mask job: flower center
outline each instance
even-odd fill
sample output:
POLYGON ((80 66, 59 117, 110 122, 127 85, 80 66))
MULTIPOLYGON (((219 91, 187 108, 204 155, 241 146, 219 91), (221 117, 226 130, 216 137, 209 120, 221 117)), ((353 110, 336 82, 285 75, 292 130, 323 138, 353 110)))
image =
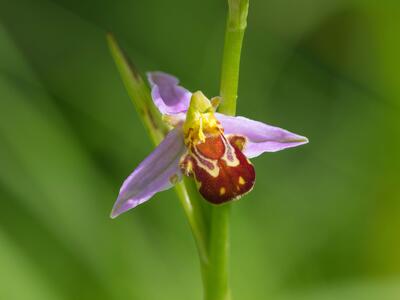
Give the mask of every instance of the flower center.
POLYGON ((253 166, 241 151, 245 142, 245 138, 240 136, 235 135, 225 136, 223 128, 214 115, 214 108, 213 101, 208 100, 201 92, 197 92, 192 95, 190 104, 183 127, 184 135, 184 141, 188 151, 182 158, 180 162, 181 169, 185 175, 194 177, 201 195, 207 200, 212 203, 217 204, 223 203, 238 198, 252 189, 255 179, 255 174, 253 166))
POLYGON ((223 129, 219 122, 216 118, 214 114, 214 108, 212 104, 209 99, 205 97, 203 93, 198 91, 193 93, 188 111, 187 110, 186 120, 183 126, 184 136, 185 140, 184 141, 186 146, 188 147, 197 145, 201 143, 204 143, 207 137, 217 136, 223 133, 223 129))

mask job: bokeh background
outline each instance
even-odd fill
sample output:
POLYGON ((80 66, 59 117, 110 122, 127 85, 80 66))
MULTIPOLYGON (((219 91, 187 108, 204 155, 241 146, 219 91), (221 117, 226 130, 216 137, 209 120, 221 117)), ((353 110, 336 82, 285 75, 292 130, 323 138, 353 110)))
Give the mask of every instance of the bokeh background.
MULTIPOLYGON (((67 0, 0 0, 0 299, 15 300, 135 299, 142 300, 201 300, 201 281, 194 243, 182 210, 173 190, 158 195, 149 202, 115 220, 109 219, 110 210, 123 180, 152 148, 125 90, 107 47, 104 33, 112 31, 140 70, 162 70, 177 75, 190 90, 202 89, 208 96, 217 95, 226 11, 226 1, 147 0, 89 1, 67 0)), ((400 5, 398 1, 310 0, 250 0, 249 24, 243 50, 238 113, 308 136, 311 142, 303 147, 265 155, 254 160, 258 176, 254 192, 233 205, 231 255, 234 299, 316 300, 351 299, 400 299, 400 27, 400 5)))

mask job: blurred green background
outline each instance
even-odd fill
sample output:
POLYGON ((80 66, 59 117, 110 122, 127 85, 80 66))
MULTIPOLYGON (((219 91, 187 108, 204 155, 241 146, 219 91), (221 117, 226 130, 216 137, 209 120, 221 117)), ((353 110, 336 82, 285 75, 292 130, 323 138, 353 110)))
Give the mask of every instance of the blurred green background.
MULTIPOLYGON (((108 217, 122 181, 153 148, 131 104, 107 47, 104 34, 111 30, 141 71, 162 70, 177 75, 190 90, 202 89, 208 96, 217 95, 226 11, 226 1, 149 0, 145 1, 0 0, 0 299, 15 300, 125 299, 154 300, 201 299, 201 281, 194 243, 182 209, 172 190, 158 195, 149 202, 115 220, 108 217)), ((308 136, 311 142, 305 146, 256 158, 257 183, 252 193, 233 205, 231 255, 234 299, 273 299, 280 300, 309 299, 400 299, 400 34, 400 5, 397 1, 310 0, 250 0, 249 24, 243 50, 238 113, 308 136)))

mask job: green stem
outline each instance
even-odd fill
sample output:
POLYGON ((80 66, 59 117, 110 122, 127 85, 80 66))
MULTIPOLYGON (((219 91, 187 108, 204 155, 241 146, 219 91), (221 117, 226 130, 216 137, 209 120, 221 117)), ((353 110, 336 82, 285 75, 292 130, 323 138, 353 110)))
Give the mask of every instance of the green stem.
POLYGON ((236 115, 236 103, 238 87, 240 62, 241 52, 243 39, 247 23, 247 17, 249 1, 247 0, 228 0, 229 7, 229 11, 226 28, 225 36, 225 40, 221 73, 220 94, 222 101, 219 108, 219 112, 229 115, 236 115))
POLYGON ((211 224, 209 242, 209 263, 206 268, 205 297, 206 300, 230 300, 231 298, 229 283, 229 230, 230 208, 229 203, 221 206, 213 206, 211 213, 211 224))
MULTIPOLYGON (((236 105, 239 77, 239 72, 241 52, 243 39, 247 23, 247 19, 249 0, 228 0, 229 10, 226 28, 224 49, 221 73, 220 94, 222 101, 219 108, 219 112, 229 115, 236 115, 236 105)), ((231 294, 229 284, 229 233, 230 211, 230 204, 226 204, 221 206, 212 206, 211 211, 211 221, 209 239, 209 253, 208 251, 209 262, 206 269, 205 284, 205 300, 231 300, 231 294)))

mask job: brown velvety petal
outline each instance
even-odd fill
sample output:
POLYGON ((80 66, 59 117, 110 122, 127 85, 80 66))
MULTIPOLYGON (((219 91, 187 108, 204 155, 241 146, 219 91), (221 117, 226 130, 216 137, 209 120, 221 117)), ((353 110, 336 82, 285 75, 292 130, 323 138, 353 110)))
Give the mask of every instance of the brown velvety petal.
POLYGON ((253 188, 255 180, 255 171, 253 166, 239 148, 237 143, 233 142, 239 140, 232 137, 230 139, 232 143, 222 135, 217 137, 207 138, 205 142, 197 146, 186 159, 186 166, 189 166, 190 172, 186 172, 192 174, 198 184, 201 195, 208 201, 214 204, 220 204, 237 199, 248 192, 253 188), (221 151, 221 145, 225 146, 225 151, 221 151))

